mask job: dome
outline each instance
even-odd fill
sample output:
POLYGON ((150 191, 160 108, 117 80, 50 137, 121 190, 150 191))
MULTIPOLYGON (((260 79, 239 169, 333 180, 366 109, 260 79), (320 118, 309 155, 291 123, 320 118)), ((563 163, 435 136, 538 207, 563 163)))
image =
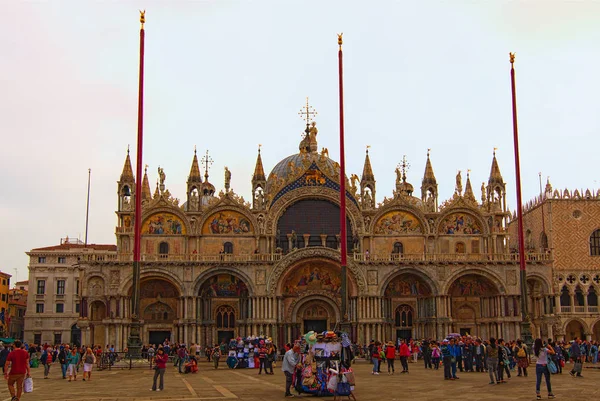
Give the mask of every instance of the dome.
POLYGON ((327 169, 333 172, 337 170, 337 163, 326 156, 315 152, 309 153, 300 153, 288 156, 277 163, 269 174, 266 187, 267 193, 273 187, 275 180, 283 180, 283 182, 287 182, 290 176, 297 176, 299 171, 305 172, 313 163, 318 165, 320 169, 327 173, 327 169))

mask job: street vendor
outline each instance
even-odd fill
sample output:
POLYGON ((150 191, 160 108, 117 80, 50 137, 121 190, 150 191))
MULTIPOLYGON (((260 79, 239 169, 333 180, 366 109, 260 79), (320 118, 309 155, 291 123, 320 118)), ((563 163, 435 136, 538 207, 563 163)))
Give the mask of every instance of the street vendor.
POLYGON ((286 388, 285 397, 293 397, 293 394, 291 394, 290 390, 292 383, 294 371, 299 362, 300 356, 300 345, 294 345, 293 348, 286 352, 283 359, 282 366, 282 370, 286 377, 286 388))

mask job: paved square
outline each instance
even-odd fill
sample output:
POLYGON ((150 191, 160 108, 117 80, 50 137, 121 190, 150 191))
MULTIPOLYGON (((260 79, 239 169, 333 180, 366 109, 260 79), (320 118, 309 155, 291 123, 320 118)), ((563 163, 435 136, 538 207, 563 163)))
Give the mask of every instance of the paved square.
MULTIPOLYGON (((153 371, 146 369, 93 371, 92 381, 81 382, 81 375, 75 383, 61 379, 59 366, 53 364, 49 380, 43 380, 43 368, 31 369, 34 380, 34 392, 23 396, 22 401, 190 401, 213 400, 271 400, 284 399, 284 377, 278 365, 274 375, 258 375, 256 369, 229 370, 224 363, 217 371, 209 363, 201 362, 197 374, 178 374, 176 368, 169 366, 165 375, 165 392, 151 392, 153 371)), ((443 371, 425 370, 421 363, 409 365, 410 373, 388 376, 384 367, 380 376, 370 375, 371 365, 364 361, 359 361, 354 365, 357 383, 355 394, 358 401, 376 400, 380 401, 407 400, 415 401, 424 400, 535 400, 535 375, 531 373, 527 378, 513 376, 508 384, 489 386, 487 373, 461 373, 458 381, 443 381, 443 371)), ((552 376, 553 390, 558 400, 590 400, 600 398, 600 369, 584 369, 584 379, 572 378, 565 369, 563 374, 552 376)), ((4 383, 0 389, 0 401, 11 401, 4 383)), ((333 396, 321 398, 302 395, 313 400, 333 400, 333 396)), ((542 396, 546 399, 545 387, 542 382, 542 396)))

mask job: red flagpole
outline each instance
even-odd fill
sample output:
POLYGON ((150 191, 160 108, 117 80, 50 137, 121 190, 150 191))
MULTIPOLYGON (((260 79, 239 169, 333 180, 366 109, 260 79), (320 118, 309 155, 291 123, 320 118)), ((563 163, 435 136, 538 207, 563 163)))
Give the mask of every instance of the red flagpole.
POLYGON ((340 232, 341 272, 341 279, 342 283, 341 292, 342 299, 341 308, 341 319, 343 323, 348 321, 347 308, 347 246, 346 223, 345 169, 344 129, 344 116, 343 93, 343 69, 342 34, 338 34, 338 43, 339 49, 338 53, 339 67, 339 96, 340 118, 340 232))
POLYGON ((512 110, 513 124, 514 147, 515 163, 516 185, 517 205, 518 237, 520 276, 521 308, 522 319, 521 326, 521 336, 527 344, 532 343, 529 321, 528 304, 527 300, 528 296, 526 269, 525 250, 523 232, 522 196, 521 191, 520 163, 519 152, 516 95, 516 89, 514 63, 515 58, 514 53, 510 53, 511 73, 512 110))
POLYGON ((137 152, 135 203, 134 230, 133 280, 132 293, 131 326, 128 341, 128 346, 130 354, 135 357, 139 357, 141 353, 140 323, 139 319, 140 313, 140 285, 141 237, 141 219, 142 209, 141 205, 142 197, 142 161, 143 139, 143 101, 144 55, 144 47, 145 33, 144 29, 145 17, 145 11, 140 11, 140 53, 139 76, 138 112, 137 152))

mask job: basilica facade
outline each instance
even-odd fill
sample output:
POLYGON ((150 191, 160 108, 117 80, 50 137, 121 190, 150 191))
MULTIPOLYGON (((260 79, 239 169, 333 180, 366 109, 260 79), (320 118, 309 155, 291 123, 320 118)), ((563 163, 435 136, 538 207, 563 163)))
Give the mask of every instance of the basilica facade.
MULTIPOLYGON (((128 153, 117 187, 116 252, 110 255, 89 253, 80 257, 81 307, 77 324, 84 343, 112 344, 124 348, 128 334, 132 288, 133 229, 135 196, 142 196, 141 250, 142 254, 140 317, 143 321, 142 338, 144 343, 162 342, 165 338, 186 343, 212 344, 237 336, 268 335, 280 346, 309 330, 333 330, 340 321, 340 179, 346 180, 346 198, 348 265, 348 310, 352 339, 361 344, 373 339, 443 337, 450 333, 519 338, 521 321, 518 256, 510 250, 508 234, 509 213, 506 207, 506 187, 494 153, 488 182, 481 185, 481 194, 476 197, 469 175, 457 174, 455 191, 442 202, 429 153, 418 197, 406 176, 406 168, 398 168, 393 198, 376 199, 376 182, 367 150, 362 176, 340 177, 339 165, 317 146, 317 128, 314 122, 306 130, 298 152, 283 159, 266 176, 259 149, 252 181, 252 198, 249 203, 229 188, 231 173, 226 169, 224 188, 218 192, 209 181, 208 170, 201 174, 198 158, 194 151, 184 202, 180 202, 168 191, 165 171, 159 170, 160 181, 152 192, 146 171, 140 195, 135 193, 135 179, 128 153)), ((552 288, 552 254, 545 252, 527 254, 530 276, 544 288, 552 288)))

